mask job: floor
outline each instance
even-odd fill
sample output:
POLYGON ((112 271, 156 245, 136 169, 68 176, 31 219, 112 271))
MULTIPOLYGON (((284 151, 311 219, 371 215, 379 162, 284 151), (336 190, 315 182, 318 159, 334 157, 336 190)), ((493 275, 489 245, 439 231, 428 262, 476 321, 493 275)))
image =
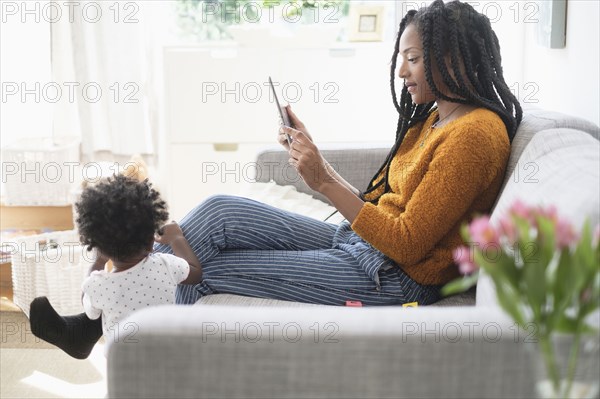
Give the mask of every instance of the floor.
POLYGON ((78 360, 71 357, 59 349, 35 337, 31 332, 28 319, 23 312, 12 304, 7 298, 3 298, 0 313, 0 378, 2 382, 0 390, 0 398, 105 398, 107 393, 106 382, 106 361, 103 342, 98 343, 89 357, 84 360, 78 360))

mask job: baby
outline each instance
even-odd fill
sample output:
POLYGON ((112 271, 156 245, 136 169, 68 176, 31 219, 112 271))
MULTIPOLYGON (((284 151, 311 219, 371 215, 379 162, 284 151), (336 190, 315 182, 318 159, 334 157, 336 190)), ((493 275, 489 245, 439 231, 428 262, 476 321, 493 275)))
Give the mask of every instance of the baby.
MULTIPOLYGON (((147 180, 141 181, 121 175, 117 175, 84 189, 75 207, 78 215, 76 221, 82 244, 96 250, 97 256, 89 275, 82 285, 84 311, 90 319, 102 318, 102 330, 108 345, 118 338, 118 323, 136 310, 150 306, 174 303, 177 284, 198 284, 201 280, 202 272, 200 262, 185 238, 181 229, 175 222, 162 226, 168 218, 165 202, 147 180), (174 254, 152 253, 154 241, 163 244, 170 245, 174 254), (104 269, 108 260, 112 261, 113 267, 110 273, 104 269)), ((70 330, 64 325, 66 319, 55 313, 46 297, 35 299, 31 306, 32 331, 36 327, 35 335, 60 347, 74 357, 86 357, 91 348, 65 348, 68 337, 60 334, 70 330)))

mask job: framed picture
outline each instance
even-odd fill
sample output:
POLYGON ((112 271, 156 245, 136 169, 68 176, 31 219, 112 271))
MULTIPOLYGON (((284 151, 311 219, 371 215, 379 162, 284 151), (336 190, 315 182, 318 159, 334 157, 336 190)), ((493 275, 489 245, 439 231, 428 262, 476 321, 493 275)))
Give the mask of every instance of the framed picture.
POLYGON ((350 10, 349 21, 350 25, 349 30, 349 41, 355 42, 360 41, 383 41, 383 35, 384 11, 384 6, 356 5, 352 5, 350 10))

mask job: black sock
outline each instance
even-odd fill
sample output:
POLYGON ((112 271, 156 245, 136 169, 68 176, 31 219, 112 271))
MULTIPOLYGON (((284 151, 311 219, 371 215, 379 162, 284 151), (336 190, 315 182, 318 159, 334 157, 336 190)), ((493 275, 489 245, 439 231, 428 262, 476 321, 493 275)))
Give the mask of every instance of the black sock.
POLYGON ((85 313, 69 316, 61 317, 54 309, 46 297, 38 297, 33 300, 30 306, 30 324, 32 332, 35 336, 58 347, 71 356, 78 359, 84 359, 88 357, 96 343, 102 335, 102 323, 101 318, 94 320, 89 319, 85 313))

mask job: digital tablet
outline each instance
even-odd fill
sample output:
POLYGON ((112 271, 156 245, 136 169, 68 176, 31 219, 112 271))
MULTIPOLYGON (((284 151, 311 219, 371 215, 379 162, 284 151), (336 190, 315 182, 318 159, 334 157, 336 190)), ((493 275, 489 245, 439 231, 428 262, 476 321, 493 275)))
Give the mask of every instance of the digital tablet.
MULTIPOLYGON (((271 88, 279 114, 280 118, 280 123, 288 127, 294 127, 290 120, 285 107, 281 106, 272 81, 271 77, 269 77, 269 84, 271 88)), ((292 140, 290 136, 286 134, 286 137, 289 145, 292 140)))

